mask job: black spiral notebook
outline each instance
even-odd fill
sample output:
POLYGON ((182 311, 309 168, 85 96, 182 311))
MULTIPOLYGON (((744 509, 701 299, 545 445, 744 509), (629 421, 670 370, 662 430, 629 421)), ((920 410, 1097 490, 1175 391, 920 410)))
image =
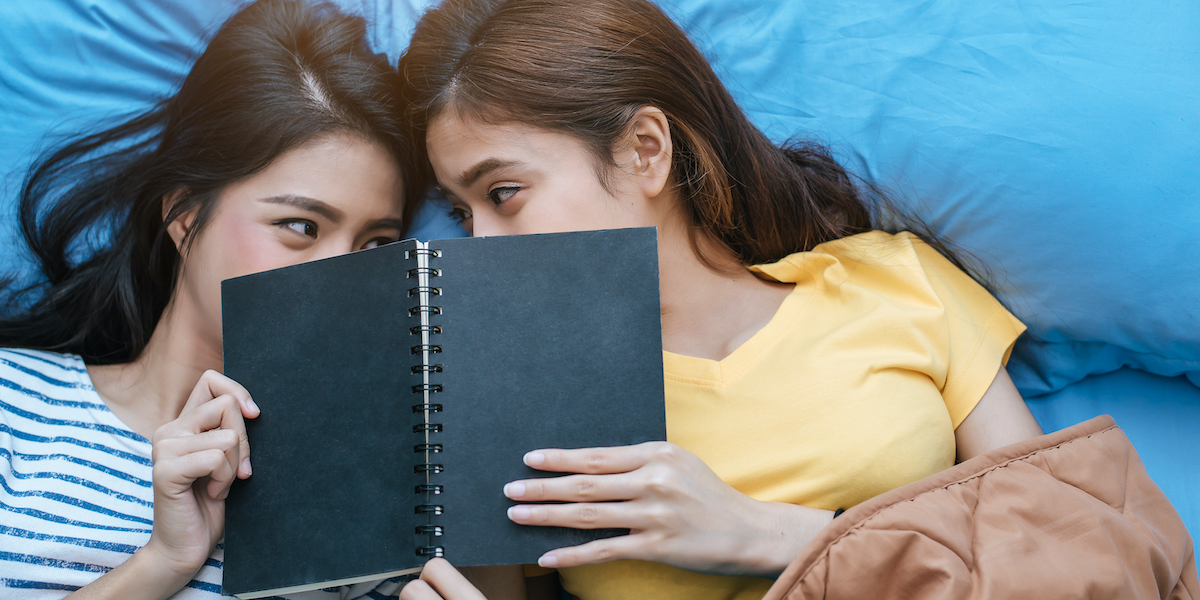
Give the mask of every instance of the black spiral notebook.
POLYGON ((533 563, 543 552, 625 532, 520 526, 507 520, 503 484, 521 478, 555 476, 523 466, 523 453, 536 448, 611 446, 665 439, 665 429, 656 236, 652 228, 401 243, 229 280, 222 283, 224 373, 243 384, 264 412, 248 424, 254 475, 234 485, 227 500, 223 593, 255 598, 385 578, 418 570, 430 556, 444 556, 458 566, 533 563))

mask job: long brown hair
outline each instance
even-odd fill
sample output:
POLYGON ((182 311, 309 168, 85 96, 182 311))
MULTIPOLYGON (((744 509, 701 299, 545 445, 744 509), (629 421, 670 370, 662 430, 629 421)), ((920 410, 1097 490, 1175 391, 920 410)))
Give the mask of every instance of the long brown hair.
MULTIPOLYGON (((37 279, 27 286, 0 285, 0 307, 11 313, 0 318, 0 345, 78 353, 89 363, 119 363, 134 360, 144 348, 172 295, 181 258, 165 228, 183 212, 198 209, 187 242, 204 226, 225 186, 262 170, 287 151, 329 133, 347 133, 382 146, 405 169, 411 164, 411 144, 400 124, 399 76, 385 56, 369 50, 365 20, 344 13, 335 5, 304 0, 257 0, 230 18, 213 37, 175 94, 129 119, 56 148, 35 163, 21 190, 19 224, 27 245, 38 265, 37 279), (182 190, 164 219, 163 196, 182 190)), ((405 223, 424 188, 405 172, 405 223)))
POLYGON ((875 190, 846 171, 823 145, 797 141, 778 148, 749 121, 697 48, 670 18, 646 0, 445 0, 422 17, 400 66, 417 151, 424 150, 426 124, 447 108, 489 122, 511 121, 571 134, 588 146, 597 160, 602 181, 613 161, 612 149, 640 107, 655 106, 665 113, 673 136, 672 172, 690 228, 726 245, 743 265, 771 262, 828 241, 873 229, 887 203, 875 190))

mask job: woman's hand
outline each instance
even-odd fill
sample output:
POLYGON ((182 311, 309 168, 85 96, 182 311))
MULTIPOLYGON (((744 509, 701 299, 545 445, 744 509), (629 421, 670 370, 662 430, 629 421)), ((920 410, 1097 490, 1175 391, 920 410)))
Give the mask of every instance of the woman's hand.
POLYGON ((161 568, 181 579, 183 586, 199 570, 223 534, 224 520, 224 500, 235 478, 243 479, 251 475, 250 453, 244 419, 258 416, 259 410, 243 386, 211 369, 203 374, 194 388, 180 416, 157 430, 153 437, 154 524, 150 540, 140 552, 154 558, 161 568))
POLYGON ((632 446, 570 450, 547 449, 527 453, 524 463, 539 470, 582 474, 561 477, 518 481, 505 485, 505 495, 517 501, 564 501, 570 504, 517 505, 509 509, 509 518, 519 524, 581 528, 630 528, 630 535, 593 541, 579 546, 551 551, 541 557, 538 564, 551 569, 623 559, 649 560, 710 574, 777 576, 808 542, 832 519, 833 512, 785 504, 753 500, 721 481, 704 462, 688 451, 668 442, 650 442, 632 446))
POLYGON ((400 600, 486 600, 485 596, 445 559, 435 558, 427 562, 423 569, 419 579, 408 583, 404 586, 399 596, 400 600))

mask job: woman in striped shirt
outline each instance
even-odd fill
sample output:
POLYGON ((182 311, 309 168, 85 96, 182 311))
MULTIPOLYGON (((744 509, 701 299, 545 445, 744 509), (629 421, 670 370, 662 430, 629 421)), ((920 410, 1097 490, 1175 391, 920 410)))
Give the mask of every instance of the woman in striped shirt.
MULTIPOLYGON (((395 69, 367 48, 364 22, 329 7, 288 0, 260 0, 233 16, 212 39, 176 94, 141 115, 102 132, 79 139, 43 157, 31 171, 21 192, 20 225, 41 272, 31 287, 3 289, 10 315, 0 320, 0 366, 0 585, 4 598, 210 598, 219 596, 225 495, 234 479, 249 477, 253 469, 243 420, 259 414, 246 389, 219 374, 222 366, 219 283, 222 279, 366 248, 399 239, 407 217, 409 143, 399 127, 395 69)), ((316 593, 318 597, 378 597, 395 593, 398 582, 316 593)))

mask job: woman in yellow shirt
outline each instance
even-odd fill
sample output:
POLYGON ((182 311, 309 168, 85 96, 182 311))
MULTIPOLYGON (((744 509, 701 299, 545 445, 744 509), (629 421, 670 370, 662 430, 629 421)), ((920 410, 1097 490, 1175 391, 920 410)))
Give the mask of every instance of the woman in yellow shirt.
MULTIPOLYGON (((524 458, 529 467, 577 475, 509 483, 504 493, 518 502, 563 501, 559 504, 517 504, 508 513, 514 522, 535 526, 630 528, 631 534, 549 552, 538 563, 558 570, 565 589, 584 600, 615 598, 759 598, 800 549, 843 508, 949 467, 959 460, 1041 433, 1002 366, 1023 326, 977 284, 918 236, 874 231, 872 216, 878 208, 823 148, 809 144, 778 148, 749 122, 686 35, 655 6, 642 0, 448 0, 422 17, 401 67, 417 141, 426 148, 433 173, 467 231, 480 236, 645 226, 658 227, 668 442, 602 449, 534 451, 524 458)), ((405 597, 474 597, 480 594, 443 563, 433 563, 405 597)), ((494 599, 520 589, 516 582, 488 595, 494 599)))

